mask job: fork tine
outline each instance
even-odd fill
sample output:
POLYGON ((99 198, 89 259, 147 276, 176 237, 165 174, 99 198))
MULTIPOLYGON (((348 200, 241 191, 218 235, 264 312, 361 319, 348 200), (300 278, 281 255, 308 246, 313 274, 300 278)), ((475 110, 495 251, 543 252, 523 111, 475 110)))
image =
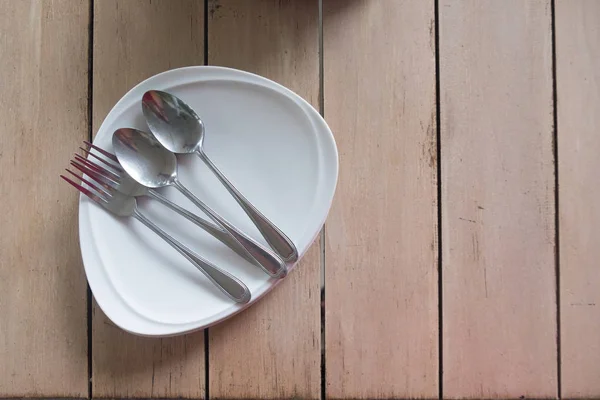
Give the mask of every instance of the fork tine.
MULTIPOLYGON (((71 161, 70 164, 77 169, 83 173, 88 176, 107 190, 103 190, 106 194, 111 195, 112 190, 115 189, 116 185, 103 177, 97 173, 74 161, 71 161)), ((75 175, 84 182, 89 183, 83 177, 79 177, 79 175, 75 175)), ((72 173, 71 171, 67 170, 72 173)))
POLYGON ((87 156, 89 156, 93 157, 98 160, 102 163, 110 168, 115 170, 121 173, 125 171, 119 166, 107 161, 101 157, 82 147, 78 148, 83 151, 87 156))
POLYGON ((61 178, 70 184, 74 187, 79 191, 94 201, 100 204, 104 203, 108 203, 108 201, 102 197, 99 196, 94 193, 88 189, 76 183, 63 175, 60 175, 61 178))
POLYGON ((112 186, 116 188, 119 182, 120 181, 113 178, 113 177, 107 174, 103 171, 95 168, 91 166, 84 162, 82 164, 81 160, 70 160, 70 164, 78 169, 87 175, 88 171, 95 173, 97 176, 112 186))
POLYGON ((97 192, 100 196, 104 197, 105 194, 107 199, 111 197, 112 197, 112 191, 110 187, 102 185, 100 185, 104 187, 99 188, 97 185, 92 182, 86 179, 82 176, 80 176, 73 172, 67 169, 64 169, 73 175, 75 177, 79 179, 97 192))
POLYGON ((96 150, 108 158, 118 163, 118 160, 116 156, 99 147, 94 145, 91 143, 87 141, 84 141, 85 144, 91 148, 95 149, 96 150))
POLYGON ((78 154, 75 154, 75 159, 89 168, 105 176, 116 183, 120 182, 120 175, 112 171, 106 169, 92 161, 83 157, 78 154))
POLYGON ((81 164, 82 164, 95 171, 100 173, 102 170, 98 167, 94 163, 83 157, 78 154, 75 153, 74 156, 75 160, 81 164))

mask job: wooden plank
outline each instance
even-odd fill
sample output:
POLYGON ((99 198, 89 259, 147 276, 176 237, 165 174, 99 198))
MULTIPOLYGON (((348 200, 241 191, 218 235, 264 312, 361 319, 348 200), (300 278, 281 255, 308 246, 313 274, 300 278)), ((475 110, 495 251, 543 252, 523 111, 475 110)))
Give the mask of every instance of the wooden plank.
MULTIPOLYGON (((93 105, 93 124, 95 132, 108 112, 119 98, 137 83, 150 76, 168 69, 190 65, 202 65, 204 44, 203 21, 204 2, 200 0, 139 0, 131 1, 103 0, 94 2, 93 105)), ((141 338, 125 333, 110 323, 98 307, 94 304, 93 323, 93 397, 204 397, 205 379, 204 337, 203 332, 180 337, 160 339, 141 338)))
POLYGON ((79 142, 87 137, 89 3, 66 1, 0 1, 0 143, 0 201, 2 205, 0 244, 0 397, 36 396, 87 397, 86 283, 79 253, 77 230, 77 193, 66 186, 58 177, 79 142))
POLYGON ((437 187, 434 1, 330 1, 324 3, 324 104, 325 116, 336 137, 340 159, 340 179, 326 231, 325 325, 327 398, 438 398, 437 205, 437 187))
POLYGON ((551 18, 550 1, 460 1, 442 0, 440 4, 440 81, 442 201, 443 389, 445 398, 552 398, 557 396, 556 305, 555 280, 555 216, 553 147, 553 100, 551 18))
POLYGON ((598 201, 600 190, 596 173, 600 163, 597 158, 600 153, 600 117, 597 111, 600 106, 600 31, 599 27, 600 3, 593 1, 578 1, 568 2, 558 1, 556 5, 556 54, 558 133, 560 273, 560 290, 562 398, 600 398, 600 292, 597 287, 600 280, 600 269, 598 265, 600 250, 596 244, 596 239, 600 233, 600 207, 598 201))
MULTIPOLYGON (((298 267, 268 296, 238 316, 209 330, 209 391, 211 398, 296 398, 317 399, 320 395, 320 248, 318 238, 298 267)), ((208 40, 209 64, 238 68, 265 76, 287 86, 318 108, 319 79, 318 28, 318 4, 316 0, 304 1, 230 1, 209 1, 208 40)))

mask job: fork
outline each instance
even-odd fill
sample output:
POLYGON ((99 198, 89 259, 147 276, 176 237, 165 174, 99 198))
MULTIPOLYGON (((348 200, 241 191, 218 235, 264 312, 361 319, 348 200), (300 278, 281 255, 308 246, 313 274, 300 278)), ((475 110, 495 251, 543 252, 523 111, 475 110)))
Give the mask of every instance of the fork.
MULTIPOLYGON (((248 303, 251 298, 251 293, 245 284, 234 276, 219 268, 191 250, 165 232, 137 210, 137 203, 135 197, 125 195, 117 191, 107 184, 103 177, 95 176, 105 183, 96 185, 82 176, 78 175, 70 170, 65 170, 87 185, 90 189, 84 187, 63 175, 59 176, 89 198, 116 216, 125 217, 133 217, 145 225, 179 252, 208 278, 214 284, 230 298, 238 303, 248 303)), ((90 170, 84 167, 82 172, 91 177, 88 173, 94 173, 90 170)))
POLYGON ((224 230, 212 223, 194 214, 172 202, 155 190, 142 185, 129 176, 125 170, 121 168, 118 160, 115 155, 85 140, 84 143, 88 148, 78 147, 89 157, 86 159, 78 154, 74 154, 75 160, 71 160, 71 165, 84 173, 82 167, 87 167, 91 174, 86 173, 91 178, 99 182, 95 178, 99 175, 105 179, 102 183, 110 186, 123 194, 136 197, 147 196, 154 199, 189 220, 226 245, 242 257, 252 264, 256 264, 255 260, 251 257, 245 249, 224 230), (102 158, 88 149, 93 149, 101 154, 106 158, 102 158), (90 160, 90 158, 97 159, 99 163, 90 160))

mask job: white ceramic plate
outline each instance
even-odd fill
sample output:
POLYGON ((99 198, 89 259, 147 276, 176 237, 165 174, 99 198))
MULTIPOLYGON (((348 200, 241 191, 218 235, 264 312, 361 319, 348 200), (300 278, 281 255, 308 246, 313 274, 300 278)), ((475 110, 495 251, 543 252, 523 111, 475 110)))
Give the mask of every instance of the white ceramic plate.
MULTIPOLYGON (((244 195, 289 236, 302 256, 317 236, 325 220, 332 202, 338 175, 338 155, 333 135, 319 113, 299 96, 278 84, 257 75, 221 67, 188 67, 165 72, 147 79, 128 92, 109 113, 97 133, 95 144, 112 151, 111 138, 116 128, 129 127, 148 130, 141 111, 141 99, 144 92, 151 89, 168 91, 184 100, 198 113, 206 126, 205 152, 244 195)), ((242 259, 221 243, 190 222, 148 198, 139 199, 138 204, 143 213, 189 247, 242 280, 252 292, 252 301, 246 305, 235 304, 225 296, 185 259, 146 227, 132 218, 118 218, 111 215, 84 196, 80 196, 79 208, 80 245, 87 278, 97 303, 113 322, 126 331, 145 336, 167 336, 181 334, 213 325, 243 310, 271 290, 280 280, 271 279, 261 270, 242 259)), ((244 212, 196 155, 178 156, 180 180, 199 197, 227 219, 262 243, 267 244, 244 212)), ((204 215, 173 188, 163 188, 161 193, 199 215, 204 215)))

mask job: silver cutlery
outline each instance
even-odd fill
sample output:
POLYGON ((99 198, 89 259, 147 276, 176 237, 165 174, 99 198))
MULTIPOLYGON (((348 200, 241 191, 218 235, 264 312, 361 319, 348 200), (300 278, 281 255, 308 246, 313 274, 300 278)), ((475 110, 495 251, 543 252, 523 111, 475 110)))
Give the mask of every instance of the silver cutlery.
MULTIPOLYGON (((61 177, 89 198, 113 214, 122 217, 133 217, 142 223, 167 242, 188 260, 225 294, 237 303, 248 303, 251 297, 251 293, 244 283, 232 275, 209 262, 169 235, 138 211, 135 197, 125 195, 113 189, 107 184, 97 185, 67 169, 69 173, 86 184, 89 188, 84 187, 63 175, 61 177)), ((94 172, 87 170, 86 175, 94 172)))
MULTIPOLYGON (((84 142, 88 148, 95 150, 105 157, 101 157, 87 149, 80 147, 80 149, 89 157, 86 159, 75 153, 75 161, 71 160, 71 165, 81 171, 86 172, 81 168, 84 166, 91 170, 93 174, 98 174, 105 179, 105 183, 123 194, 136 197, 147 196, 156 200, 170 209, 181 215, 200 227, 233 250, 239 255, 251 263, 256 262, 241 245, 231 237, 231 235, 212 223, 194 214, 172 202, 155 190, 145 187, 130 177, 125 170, 122 169, 115 155, 84 140, 84 142), (98 163, 91 161, 92 157, 100 162, 98 163)), ((93 178, 95 175, 87 175, 93 178)))
POLYGON ((202 148, 205 132, 204 125, 196 113, 184 102, 175 96, 165 92, 153 90, 145 93, 142 100, 142 110, 150 130, 156 139, 168 150, 174 153, 196 153, 217 177, 239 204, 256 226, 270 246, 286 261, 292 263, 298 260, 298 252, 293 242, 242 195, 208 157, 202 148))
POLYGON ((281 278, 287 274, 287 267, 284 261, 273 252, 247 236, 233 225, 227 221, 199 199, 180 182, 177 176, 177 160, 175 155, 164 147, 149 133, 129 128, 122 128, 114 132, 112 140, 115 154, 122 168, 137 182, 149 188, 155 188, 167 186, 173 186, 207 214, 214 222, 231 235, 231 237, 241 245, 264 271, 272 277, 281 278))

